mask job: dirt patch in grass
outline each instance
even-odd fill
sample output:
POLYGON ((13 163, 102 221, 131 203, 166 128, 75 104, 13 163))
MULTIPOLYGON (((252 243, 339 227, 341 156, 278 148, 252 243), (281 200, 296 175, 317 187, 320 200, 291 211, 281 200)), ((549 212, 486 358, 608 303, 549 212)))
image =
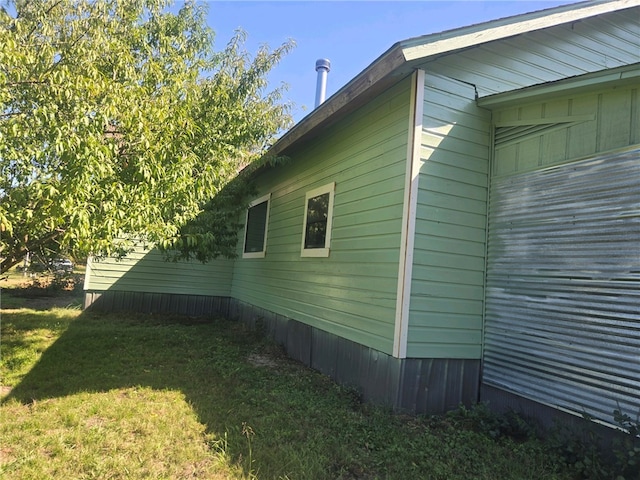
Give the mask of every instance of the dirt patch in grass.
POLYGON ((280 360, 276 358, 266 354, 253 353, 249 355, 247 359, 250 364, 257 367, 263 367, 275 369, 279 368, 283 364, 280 360))

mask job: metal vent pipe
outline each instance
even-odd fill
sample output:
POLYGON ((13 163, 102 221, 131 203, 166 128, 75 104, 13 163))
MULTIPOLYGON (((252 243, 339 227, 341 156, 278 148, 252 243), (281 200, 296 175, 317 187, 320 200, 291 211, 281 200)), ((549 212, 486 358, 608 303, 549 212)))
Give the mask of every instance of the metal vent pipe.
POLYGON ((327 75, 330 70, 330 61, 327 59, 317 59, 315 68, 318 73, 317 82, 316 93, 315 108, 317 108, 320 104, 324 102, 326 94, 327 75))

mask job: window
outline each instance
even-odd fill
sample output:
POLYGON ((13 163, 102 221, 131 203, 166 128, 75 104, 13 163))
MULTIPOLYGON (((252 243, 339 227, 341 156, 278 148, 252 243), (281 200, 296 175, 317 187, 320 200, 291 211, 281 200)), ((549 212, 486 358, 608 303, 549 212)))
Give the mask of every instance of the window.
POLYGON ((306 193, 301 256, 306 257, 328 257, 329 254, 334 197, 335 183, 331 183, 322 187, 312 190, 306 193))
POLYGON ((247 211, 245 226, 245 233, 243 253, 243 258, 260 258, 265 257, 267 236, 267 229, 270 201, 270 193, 251 202, 247 211))

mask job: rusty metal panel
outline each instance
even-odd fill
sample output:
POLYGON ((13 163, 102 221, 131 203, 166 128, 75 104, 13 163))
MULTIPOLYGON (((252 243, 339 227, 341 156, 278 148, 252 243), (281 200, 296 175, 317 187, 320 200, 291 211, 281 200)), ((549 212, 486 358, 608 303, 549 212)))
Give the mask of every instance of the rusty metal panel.
POLYGON ((584 412, 611 424, 613 410, 619 407, 633 414, 640 409, 640 147, 602 155, 560 166, 494 179, 491 189, 486 300, 486 314, 483 383, 559 408, 580 414, 584 412))

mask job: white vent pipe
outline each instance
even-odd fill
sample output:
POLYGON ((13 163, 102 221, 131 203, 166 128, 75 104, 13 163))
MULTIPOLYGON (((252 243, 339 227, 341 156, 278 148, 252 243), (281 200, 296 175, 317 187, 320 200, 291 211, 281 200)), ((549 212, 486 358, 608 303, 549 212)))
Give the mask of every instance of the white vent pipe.
POLYGON ((315 108, 317 108, 320 104, 324 102, 326 95, 327 74, 330 70, 330 61, 327 59, 318 59, 316 62, 316 66, 315 68, 318 73, 317 82, 316 93, 315 108))

